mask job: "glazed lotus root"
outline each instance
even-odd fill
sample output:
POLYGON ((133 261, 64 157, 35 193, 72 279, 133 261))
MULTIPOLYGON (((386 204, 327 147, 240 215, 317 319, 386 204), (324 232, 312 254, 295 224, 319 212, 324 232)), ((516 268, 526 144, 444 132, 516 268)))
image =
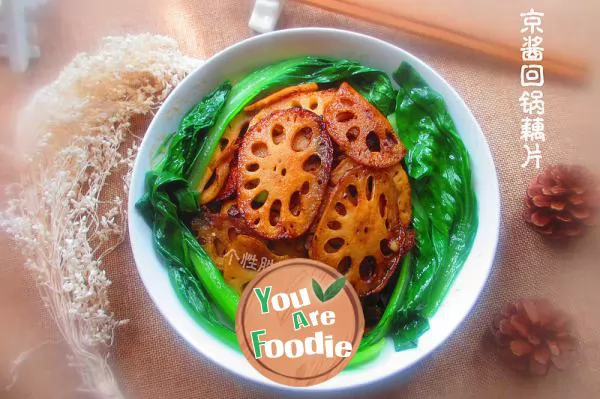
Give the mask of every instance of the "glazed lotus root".
POLYGON ((379 168, 389 167, 400 162, 406 151, 386 117, 348 84, 344 82, 337 91, 335 96, 325 108, 323 115, 327 130, 333 139, 347 155, 359 163, 368 166, 379 168))
POLYGON ((248 282, 261 270, 279 261, 287 259, 291 256, 284 254, 278 254, 267 246, 267 243, 263 240, 249 235, 240 228, 234 217, 218 215, 208 216, 195 222, 192 226, 196 233, 199 241, 218 269, 222 271, 226 283, 241 293, 248 282))
MULTIPOLYGON (((410 224, 412 216, 411 189, 407 173, 400 163, 384 170, 392 179, 397 192, 399 216, 401 225, 406 227, 410 224)), ((329 183, 330 187, 335 187, 346 173, 353 168, 359 166, 359 165, 349 158, 344 158, 335 169, 331 170, 331 175, 329 183)))
POLYGON ((258 272, 270 266, 275 263, 290 258, 287 256, 279 256, 270 251, 265 244, 258 238, 246 235, 238 235, 235 240, 230 243, 231 248, 238 254, 238 257, 233 256, 223 265, 223 276, 226 283, 241 293, 249 282, 255 277, 258 272))
POLYGON ((321 118, 309 111, 294 108, 288 110, 276 111, 248 130, 242 142, 238 157, 239 176, 237 188, 238 192, 238 206, 248 225, 260 235, 269 239, 292 238, 300 236, 308 229, 317 213, 329 178, 332 158, 332 149, 330 140, 323 128, 321 118))
POLYGON ((306 246, 306 236, 304 235, 295 239, 285 240, 267 240, 266 244, 270 251, 274 254, 280 256, 285 256, 289 258, 307 258, 308 254, 306 246))
POLYGON ((212 215, 205 218, 195 220, 192 224, 192 228, 197 236, 199 242, 213 261, 219 270, 223 271, 224 266, 227 261, 229 252, 231 248, 231 244, 239 234, 239 231, 233 223, 226 218, 212 215))
POLYGON ((408 176, 401 163, 390 168, 389 173, 390 173, 398 194, 398 206, 401 224, 406 227, 410 224, 412 216, 411 189, 408 176))
POLYGON ((228 127, 223 134, 213 157, 208 165, 203 177, 198 186, 200 189, 200 204, 206 204, 216 198, 226 185, 231 167, 234 160, 237 143, 238 138, 244 134, 249 124, 250 116, 244 113, 241 113, 233 119, 228 127))
POLYGON ((250 121, 250 126, 252 126, 269 115, 274 111, 287 109, 296 107, 308 110, 320 116, 323 115, 325 107, 335 96, 336 90, 330 89, 326 90, 299 93, 288 96, 260 110, 250 121))
POLYGON ((310 257, 330 265, 346 276, 361 297, 380 291, 394 272, 399 261, 413 245, 413 234, 401 225, 397 202, 397 193, 389 173, 360 166, 352 169, 345 174, 331 193, 321 218, 316 228, 309 250, 310 257))

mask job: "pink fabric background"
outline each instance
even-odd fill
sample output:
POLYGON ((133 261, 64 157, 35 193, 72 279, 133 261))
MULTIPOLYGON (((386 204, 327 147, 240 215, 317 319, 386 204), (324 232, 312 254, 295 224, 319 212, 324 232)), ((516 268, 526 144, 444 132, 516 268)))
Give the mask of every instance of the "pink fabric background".
MULTIPOLYGON (((525 157, 519 139, 521 111, 517 101, 521 93, 518 70, 463 51, 443 46, 411 35, 289 2, 278 27, 324 26, 355 30, 387 40, 409 51, 433 66, 463 97, 481 125, 491 147, 501 184, 502 206, 501 241, 493 272, 473 312, 443 346, 419 364, 405 381, 390 379, 377 385, 340 396, 424 397, 499 398, 594 398, 600 396, 600 289, 598 231, 568 246, 557 248, 534 233, 521 221, 522 195, 535 170, 519 168, 525 157), (548 297, 574 316, 582 347, 576 364, 563 373, 552 372, 545 379, 530 379, 514 374, 497 361, 486 333, 492 318, 505 301, 533 295, 548 297)), ((119 0, 52 0, 40 15, 39 40, 43 55, 25 75, 12 75, 5 63, 0 63, 0 144, 7 148, 13 140, 14 115, 35 89, 52 81, 78 51, 92 51, 102 36, 149 32, 172 35, 187 53, 204 58, 252 34, 246 26, 253 3, 249 1, 119 0)), ((118 331, 110 359, 124 392, 131 398, 270 397, 281 396, 238 378, 196 354, 170 327, 154 307, 137 274, 129 245, 125 242, 105 264, 113 284, 111 298, 116 317, 132 321, 118 331)), ((49 339, 61 342, 39 300, 33 284, 9 238, 0 234, 1 269, 0 278, 0 398, 80 398, 86 395, 76 391, 77 375, 65 365, 66 349, 60 343, 45 345, 19 368, 20 379, 9 393, 1 390, 9 381, 10 364, 18 354, 49 339)), ((543 164, 558 162, 582 163, 599 170, 597 108, 600 91, 597 84, 576 86, 549 78, 545 88, 547 141, 543 146, 543 164)), ((549 18, 553 23, 546 29, 582 38, 593 74, 598 70, 597 29, 588 13, 600 11, 596 0, 560 4, 582 18, 549 18)), ((520 41, 518 15, 504 21, 514 34, 516 52, 520 41)), ((0 171, 2 185, 14 179, 14 172, 5 161, 0 171)), ((412 12, 418 9, 420 2, 405 2, 412 12)), ((546 41, 547 51, 556 51, 558 44, 546 41)), ((538 2, 523 2, 522 11, 538 2)), ((425 11, 436 10, 429 2, 425 11)), ((146 126, 139 126, 140 135, 146 126)))

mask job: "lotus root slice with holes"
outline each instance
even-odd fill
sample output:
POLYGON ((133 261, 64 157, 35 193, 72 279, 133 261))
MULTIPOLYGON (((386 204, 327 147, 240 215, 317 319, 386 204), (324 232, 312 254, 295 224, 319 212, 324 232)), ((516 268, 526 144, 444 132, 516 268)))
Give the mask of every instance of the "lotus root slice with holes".
POLYGON ((321 218, 315 230, 309 250, 310 257, 330 265, 346 276, 361 297, 381 291, 394 272, 400 259, 410 250, 414 242, 414 234, 401 225, 397 202, 397 193, 390 175, 384 171, 359 166, 347 171, 331 192, 321 218))
POLYGON ((240 294, 249 282, 255 277, 258 272, 270 266, 275 263, 290 258, 287 256, 280 256, 273 253, 261 239, 247 235, 238 235, 230 244, 231 248, 238 254, 238 257, 233 256, 223 267, 223 275, 225 282, 233 288, 240 294))
MULTIPOLYGON (((390 175, 397 191, 399 216, 400 218, 401 225, 405 227, 409 226, 411 222, 412 216, 411 189, 407 174, 400 163, 389 168, 383 170, 390 175)), ((329 183, 330 187, 335 187, 339 182, 345 173, 346 173, 351 169, 360 165, 349 158, 345 158, 331 171, 331 175, 329 183)))
POLYGON ((344 82, 337 91, 335 96, 325 108, 323 115, 327 130, 333 139, 348 156, 360 164, 376 168, 385 168, 399 163, 405 154, 405 149, 386 117, 348 84, 344 82))
POLYGON ((401 225, 406 227, 411 223, 412 215, 411 188, 408 176, 401 164, 397 164, 389 169, 389 173, 390 173, 398 194, 398 205, 401 225))
POLYGON ((215 200, 219 200, 223 201, 228 200, 236 195, 237 189, 237 183, 239 171, 238 164, 238 156, 236 151, 229 163, 229 173, 227 178, 225 182, 221 188, 215 200))
POLYGON ((230 249, 230 245, 240 233, 239 229, 235 225, 230 219, 213 215, 195 219, 192 224, 192 228, 199 242, 213 261, 219 270, 223 271, 224 266, 227 262, 230 249))
POLYGON ((310 111, 320 116, 322 115, 326 105, 335 97, 336 89, 329 89, 318 91, 297 93, 284 98, 260 110, 250 121, 250 126, 252 126, 275 111, 293 108, 302 108, 310 111))
POLYGON ((239 169, 237 191, 238 207, 249 226, 261 236, 270 239, 288 239, 300 236, 308 229, 317 213, 324 194, 329 177, 332 159, 332 147, 329 137, 324 131, 321 118, 312 112, 297 108, 276 111, 249 129, 241 143, 238 156, 238 165, 239 169))
POLYGON ((276 92, 262 99, 257 101, 252 104, 245 107, 244 110, 245 112, 250 113, 255 112, 271 105, 281 100, 282 99, 298 93, 312 92, 318 90, 318 85, 315 83, 305 83, 299 85, 287 87, 276 92))
POLYGON ((220 215, 211 215, 197 220, 193 223, 193 228, 197 235, 199 241, 219 270, 223 271, 223 276, 226 282, 240 293, 249 281, 261 270, 279 261, 287 259, 291 256, 284 254, 277 254, 267 246, 267 241, 247 234, 250 232, 239 228, 234 218, 228 216, 224 217, 220 215))
POLYGON ((245 132, 249 125, 250 117, 248 114, 242 112, 235 117, 224 131, 213 156, 198 186, 200 194, 200 203, 203 205, 215 199, 226 185, 228 178, 232 161, 235 156, 235 152, 238 146, 238 140, 245 132))

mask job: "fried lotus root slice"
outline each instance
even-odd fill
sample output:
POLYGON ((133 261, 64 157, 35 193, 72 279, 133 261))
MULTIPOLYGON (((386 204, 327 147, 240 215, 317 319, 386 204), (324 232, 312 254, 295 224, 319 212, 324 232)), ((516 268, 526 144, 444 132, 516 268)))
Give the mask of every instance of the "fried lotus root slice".
POLYGON ((223 201, 219 212, 220 216, 226 218, 239 218, 240 214, 239 215, 239 210, 237 206, 237 201, 234 199, 228 199, 230 200, 223 201))
POLYGON ((281 256, 285 256, 289 258, 307 258, 308 254, 306 246, 306 235, 293 239, 283 240, 267 240, 267 247, 275 254, 281 256))
POLYGON ((352 169, 345 174, 331 193, 310 245, 309 252, 310 257, 330 265, 346 276, 361 297, 378 292, 382 289, 393 274, 399 261, 413 245, 413 234, 401 226, 397 204, 397 192, 388 173, 360 166, 352 169))
POLYGON ((310 111, 322 117, 326 105, 335 97, 336 90, 332 89, 318 91, 297 93, 281 99, 278 101, 260 110, 250 121, 250 126, 252 126, 275 111, 293 108, 302 108, 310 111))
POLYGON ((279 101, 282 99, 295 94, 309 92, 318 90, 318 84, 310 82, 312 83, 306 83, 294 86, 290 86, 280 90, 262 99, 257 101, 252 104, 245 107, 244 111, 249 113, 258 111, 279 101))
POLYGON ((327 130, 333 139, 347 155, 359 163, 370 167, 379 168, 389 167, 400 162, 406 151, 386 117, 348 84, 344 82, 337 91, 335 96, 325 108, 323 115, 327 130))
POLYGON ((200 193, 200 203, 203 205, 215 199, 223 189, 227 182, 232 162, 234 160, 235 152, 237 148, 238 138, 243 136, 249 125, 250 117, 248 114, 242 112, 235 117, 227 128, 223 133, 215 152, 198 186, 200 193))
POLYGON ((261 236, 270 239, 288 239, 300 236, 308 229, 316 215, 323 198, 330 172, 332 157, 331 141, 323 129, 321 118, 311 112, 297 108, 287 110, 276 111, 256 125, 250 128, 243 140, 238 154, 239 178, 237 187, 238 193, 238 206, 248 225, 261 236))
POLYGON ((408 176, 401 163, 390 168, 389 172, 391 175, 398 194, 398 206, 401 225, 406 227, 410 224, 412 217, 411 188, 408 176))
MULTIPOLYGON (((398 195, 398 206, 401 225, 406 227, 410 224, 412 217, 411 189, 408 176, 401 164, 396 164, 385 171, 391 176, 398 195)), ((336 187, 343 175, 353 168, 360 165, 349 158, 344 158, 331 172, 329 183, 330 187, 336 187)))
POLYGON ((232 157, 229 163, 229 173, 227 178, 216 198, 218 200, 224 201, 229 199, 233 197, 236 193, 237 189, 237 183, 239 171, 238 164, 238 159, 237 152, 235 152, 232 157))
POLYGON ((339 163, 331 172, 330 180, 329 183, 330 187, 334 187, 338 185, 342 177, 350 170, 356 167, 361 166, 352 160, 352 159, 345 157, 339 163))
POLYGON ((192 228, 199 242, 213 261, 219 270, 223 271, 224 267, 228 260, 230 255, 231 245, 235 239, 239 236, 240 231, 232 222, 223 217, 216 215, 205 216, 207 217, 200 218, 193 221, 192 228))
POLYGON ((278 256, 268 249, 265 243, 258 238, 247 235, 240 235, 230 242, 231 256, 223 266, 223 275, 225 282, 237 291, 241 293, 249 282, 255 277, 258 272, 272 265, 272 264, 289 258, 288 256, 278 256))
POLYGON ((255 276, 257 272, 281 260, 287 259, 291 256, 283 254, 277 254, 267 246, 265 240, 248 235, 249 231, 239 226, 234 217, 211 214, 195 220, 192 226, 197 235, 198 240, 217 267, 223 274, 225 281, 239 292, 255 276))

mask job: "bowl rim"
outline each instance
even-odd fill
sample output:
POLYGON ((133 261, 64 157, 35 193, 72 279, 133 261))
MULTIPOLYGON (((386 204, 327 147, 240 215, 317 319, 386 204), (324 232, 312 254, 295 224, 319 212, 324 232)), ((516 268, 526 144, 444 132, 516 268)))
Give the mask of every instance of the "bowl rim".
MULTIPOLYGON (((455 89, 434 69, 418 57, 396 45, 369 35, 343 29, 314 27, 303 27, 275 31, 248 38, 227 47, 208 58, 187 75, 172 91, 158 109, 147 129, 138 150, 139 155, 145 145, 149 145, 146 139, 158 123, 160 112, 163 107, 168 108, 185 85, 195 80, 197 75, 210 63, 218 62, 219 58, 230 52, 234 52, 255 41, 267 41, 301 33, 330 34, 344 35, 358 39, 376 42, 380 45, 387 46, 400 53, 412 63, 417 64, 436 77, 467 111, 469 122, 473 126, 485 145, 484 156, 492 168, 494 178, 490 181, 496 207, 490 211, 495 227, 491 232, 494 236, 487 238, 492 240, 489 253, 485 255, 487 261, 484 265, 485 278, 480 279, 472 289, 473 294, 463 308, 460 316, 447 332, 438 339, 436 343, 420 356, 405 364, 403 368, 398 368, 373 376, 370 380, 357 382, 341 387, 320 384, 308 387, 295 387, 279 384, 268 379, 259 374, 245 374, 240 369, 221 361, 211 354, 210 348, 198 346, 190 334, 182 329, 169 314, 169 310, 163 306, 156 293, 151 290, 141 264, 137 238, 131 233, 136 230, 132 216, 128 217, 129 238, 137 270, 146 291, 159 311, 175 331, 196 351, 216 365, 258 385, 299 393, 331 392, 365 387, 409 371, 417 363, 427 357, 448 339, 471 312, 489 279, 497 251, 499 238, 501 201, 497 171, 488 141, 470 109, 455 89)), ((128 195, 128 214, 132 215, 136 212, 135 203, 138 198, 134 198, 134 190, 139 179, 143 181, 146 170, 140 171, 140 157, 136 155, 128 195)), ((479 223, 476 235, 482 227, 479 223)), ((478 216, 482 212, 478 205, 478 216)), ((472 249, 467 259, 473 254, 472 249)), ((459 279, 457 275, 453 284, 459 279)), ((467 149, 471 157, 471 152, 467 149)))

